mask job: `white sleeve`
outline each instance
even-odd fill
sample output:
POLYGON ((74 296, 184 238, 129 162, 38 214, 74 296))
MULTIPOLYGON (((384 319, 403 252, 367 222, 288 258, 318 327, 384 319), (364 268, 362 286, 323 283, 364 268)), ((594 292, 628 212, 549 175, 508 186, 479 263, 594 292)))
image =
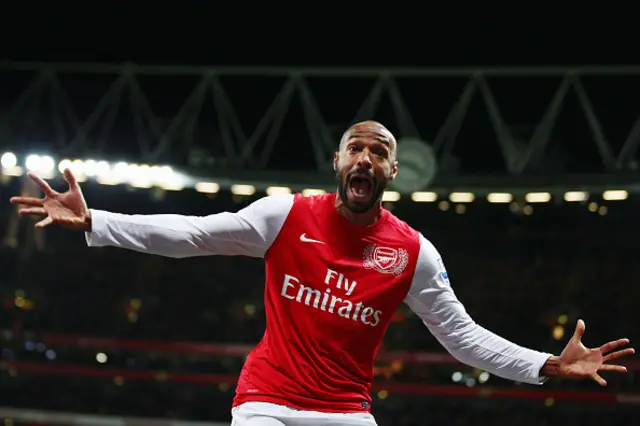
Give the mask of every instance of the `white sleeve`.
POLYGON ((515 381, 533 384, 541 384, 547 379, 539 375, 541 369, 551 354, 543 353, 519 346, 489 331, 475 323, 456 296, 450 284, 447 273, 439 253, 431 243, 421 235, 420 240, 420 252, 413 282, 405 302, 420 318, 435 337, 449 353, 462 363, 487 371, 497 376, 515 381))
POLYGON ((141 252, 177 258, 211 255, 242 255, 262 258, 279 233, 293 205, 294 195, 265 196, 236 213, 225 212, 202 217, 186 216, 166 214, 156 215, 127 215, 96 210, 91 210, 92 220, 92 231, 85 234, 89 247, 113 246, 141 252))

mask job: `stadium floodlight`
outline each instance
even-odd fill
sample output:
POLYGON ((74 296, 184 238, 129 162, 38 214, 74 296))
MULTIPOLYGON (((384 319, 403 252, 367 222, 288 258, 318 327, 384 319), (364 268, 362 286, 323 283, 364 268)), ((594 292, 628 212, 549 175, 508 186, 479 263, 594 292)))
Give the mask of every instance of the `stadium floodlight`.
POLYGON ((617 201, 626 200, 628 197, 628 192, 625 190, 608 190, 604 192, 602 196, 604 200, 611 201, 617 201))
MULTIPOLYGON (((72 171, 79 182, 92 181, 102 185, 128 185, 135 188, 156 188, 168 191, 179 191, 185 189, 193 189, 199 193, 214 194, 226 189, 237 197, 250 197, 258 194, 277 195, 301 192, 304 197, 324 194, 333 189, 330 183, 314 187, 310 184, 304 184, 293 181, 280 180, 272 177, 268 180, 253 179, 249 180, 235 179, 223 176, 211 180, 204 176, 197 176, 181 172, 167 165, 140 164, 121 161, 112 162, 94 158, 84 159, 59 159, 40 153, 29 153, 25 155, 5 151, 0 157, 0 175, 3 183, 10 177, 19 177, 24 175, 26 171, 34 171, 46 179, 58 177, 68 168, 72 171)), ((411 177, 411 170, 402 169, 409 178, 398 186, 391 186, 383 195, 383 202, 398 202, 406 192, 415 203, 433 203, 448 195, 449 201, 441 200, 436 206, 442 210, 449 210, 449 202, 460 205, 474 202, 477 197, 486 197, 488 202, 510 204, 517 197, 522 196, 522 188, 513 189, 487 186, 481 187, 458 188, 457 190, 434 189, 430 191, 414 189, 429 185, 433 178, 432 174, 411 177)), ((567 202, 583 202, 589 200, 589 193, 584 190, 567 190, 563 188, 549 189, 545 193, 540 187, 541 192, 528 192, 524 197, 527 203, 548 203, 553 197, 562 198, 567 202)), ((604 191, 601 196, 605 201, 626 200, 634 187, 623 187, 604 191)), ((417 144, 413 141, 404 141, 406 147, 413 147, 415 152, 427 152, 422 145, 417 144)), ((526 206, 521 209, 524 214, 531 214, 534 208, 526 206)), ((464 206, 458 206, 454 209, 459 213, 466 211, 464 206)))
POLYGON ((414 202, 434 202, 438 199, 438 194, 434 192, 424 191, 417 191, 412 193, 412 197, 411 197, 414 202))
POLYGON ((474 201, 475 200, 475 196, 473 193, 469 192, 452 192, 449 197, 450 201, 454 203, 469 203, 474 201))
POLYGON ((564 194, 564 197, 565 201, 570 202, 582 202, 588 200, 589 196, 590 195, 586 192, 582 191, 569 191, 564 194))
POLYGON ((256 193, 256 189, 253 185, 241 184, 235 184, 230 187, 231 193, 235 195, 250 196, 256 193))
POLYGON ((525 200, 529 203, 546 203, 550 201, 551 199, 551 194, 547 192, 530 192, 525 195, 525 200))
POLYGON ((293 191, 288 187, 275 186, 271 186, 266 189, 266 194, 270 196, 275 195, 280 195, 289 194, 293 191))
POLYGON ((489 193, 487 196, 487 200, 491 203, 509 203, 511 202, 513 198, 512 194, 508 193, 489 193))
POLYGON ((401 196, 399 192, 393 191, 384 191, 382 199, 383 202, 395 202, 399 200, 401 196))
POLYGON ((55 162, 53 158, 49 156, 45 155, 40 155, 32 154, 27 156, 25 162, 25 166, 29 171, 34 172, 41 174, 45 176, 51 176, 54 171, 55 167, 55 162))
POLYGON ((212 182, 197 182, 194 186, 195 190, 202 193, 213 194, 217 193, 220 189, 220 185, 216 183, 212 182))
POLYGON ((4 168, 12 168, 16 166, 17 164, 17 159, 16 155, 10 152, 5 152, 0 158, 0 165, 4 168))

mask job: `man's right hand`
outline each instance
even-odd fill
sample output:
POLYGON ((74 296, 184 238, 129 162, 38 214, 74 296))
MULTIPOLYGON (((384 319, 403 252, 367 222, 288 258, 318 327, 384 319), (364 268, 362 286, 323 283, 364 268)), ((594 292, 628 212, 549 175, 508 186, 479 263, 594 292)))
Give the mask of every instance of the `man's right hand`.
POLYGON ((18 212, 22 215, 45 216, 42 220, 36 223, 35 228, 43 228, 51 224, 57 224, 70 229, 87 232, 91 232, 91 215, 86 203, 84 197, 75 177, 69 169, 65 169, 63 174, 65 181, 69 184, 69 189, 63 193, 59 193, 53 190, 45 180, 33 173, 28 173, 29 178, 34 182, 43 190, 45 197, 41 199, 30 197, 14 197, 10 199, 11 203, 22 206, 18 212))

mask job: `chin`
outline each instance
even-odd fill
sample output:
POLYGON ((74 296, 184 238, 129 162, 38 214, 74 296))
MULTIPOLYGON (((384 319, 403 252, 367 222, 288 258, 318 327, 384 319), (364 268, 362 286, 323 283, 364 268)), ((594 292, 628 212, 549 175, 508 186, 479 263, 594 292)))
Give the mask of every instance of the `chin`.
POLYGON ((356 214, 365 213, 370 210, 372 206, 353 203, 349 203, 347 204, 346 205, 347 209, 353 213, 358 213, 356 214))
POLYGON ((364 213, 370 210, 375 206, 376 202, 372 197, 365 200, 355 200, 349 196, 346 204, 347 209, 354 213, 364 213))

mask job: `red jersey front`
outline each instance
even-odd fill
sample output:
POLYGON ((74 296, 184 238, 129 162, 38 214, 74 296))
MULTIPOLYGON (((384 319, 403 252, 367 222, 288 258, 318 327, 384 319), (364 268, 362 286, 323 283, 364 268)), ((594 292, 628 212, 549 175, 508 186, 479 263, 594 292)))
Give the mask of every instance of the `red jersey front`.
POLYGON ((353 226, 335 210, 335 194, 310 197, 296 195, 290 211, 274 242, 265 254, 266 268, 265 306, 266 310, 266 331, 262 340, 247 358, 239 380, 234 406, 250 401, 271 402, 301 409, 331 412, 369 411, 374 359, 391 318, 409 291, 420 247, 419 234, 387 211, 383 210, 381 218, 373 225, 366 227, 353 226))

